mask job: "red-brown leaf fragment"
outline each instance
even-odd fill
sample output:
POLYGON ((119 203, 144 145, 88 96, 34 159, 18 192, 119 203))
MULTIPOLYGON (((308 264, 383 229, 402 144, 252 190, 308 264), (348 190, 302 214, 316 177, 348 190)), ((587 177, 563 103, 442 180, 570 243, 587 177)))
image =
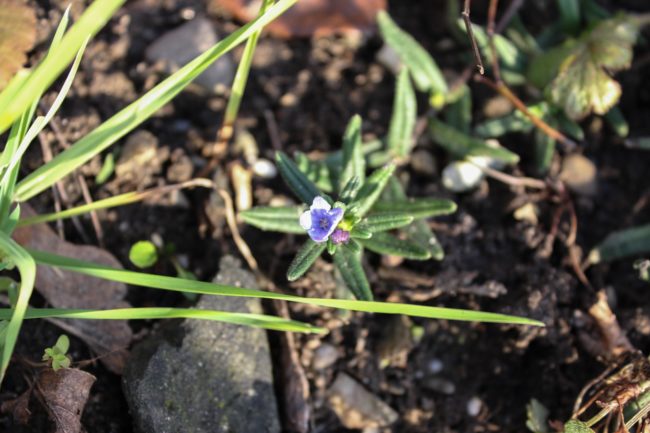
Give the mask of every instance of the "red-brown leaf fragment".
POLYGON ((43 371, 39 376, 36 386, 43 399, 46 408, 56 427, 55 433, 80 433, 84 431, 81 422, 81 415, 88 399, 91 387, 96 379, 93 375, 78 369, 64 369, 56 371, 49 369, 43 371))
POLYGON ((0 90, 5 87, 12 77, 23 65, 27 58, 26 54, 32 47, 35 41, 36 35, 36 20, 34 10, 30 7, 22 0, 0 0, 0 60, 0 90))

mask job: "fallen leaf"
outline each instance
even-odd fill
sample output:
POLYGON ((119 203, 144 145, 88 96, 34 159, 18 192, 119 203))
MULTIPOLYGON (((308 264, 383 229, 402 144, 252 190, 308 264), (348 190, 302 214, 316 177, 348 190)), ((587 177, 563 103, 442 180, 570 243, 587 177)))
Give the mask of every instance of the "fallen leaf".
MULTIPOLYGON (((386 0, 301 0, 281 16, 266 27, 271 34, 282 38, 315 36, 320 37, 340 33, 370 32, 376 27, 375 21, 377 12, 386 8, 386 0)), ((262 0, 214 0, 217 6, 226 10, 237 19, 246 22, 250 21, 256 17, 260 8, 262 0)))
POLYGON ((564 109, 567 116, 575 120, 580 120, 592 112, 604 116, 619 100, 621 93, 621 85, 609 75, 617 71, 629 68, 632 58, 632 48, 637 38, 639 30, 639 22, 633 17, 622 15, 611 19, 603 21, 590 32, 578 40, 568 56, 561 65, 558 75, 551 84, 551 94, 553 101, 564 109))
MULTIPOLYGON (((41 295, 55 308, 97 308, 106 309, 131 307, 123 299, 127 292, 127 288, 125 284, 91 277, 47 266, 38 265, 35 286, 41 295)), ((80 338, 98 354, 103 364, 111 371, 117 374, 121 374, 128 355, 126 348, 131 342, 132 332, 126 320, 62 320, 67 326, 66 331, 80 338)), ((116 268, 123 268, 118 260, 108 252, 97 247, 88 245, 75 245, 59 238, 46 223, 18 228, 14 232, 14 239, 23 246, 64 256, 75 258, 116 268)), ((27 204, 21 204, 21 216, 28 216, 36 214, 27 204)))
POLYGON ((22 0, 0 0, 0 58, 2 61, 0 64, 0 89, 4 88, 13 76, 23 65, 27 59, 26 53, 31 49, 35 41, 36 35, 36 20, 34 10, 22 0))
POLYGON ((63 369, 56 371, 47 368, 39 376, 36 386, 43 399, 46 408, 56 427, 55 433, 80 433, 84 431, 81 422, 82 413, 89 396, 90 389, 96 379, 93 375, 78 369, 63 369))
POLYGON ((25 391, 25 392, 15 399, 4 401, 0 406, 0 413, 11 414, 14 422, 20 425, 28 425, 31 414, 29 408, 29 403, 32 391, 31 387, 25 391))

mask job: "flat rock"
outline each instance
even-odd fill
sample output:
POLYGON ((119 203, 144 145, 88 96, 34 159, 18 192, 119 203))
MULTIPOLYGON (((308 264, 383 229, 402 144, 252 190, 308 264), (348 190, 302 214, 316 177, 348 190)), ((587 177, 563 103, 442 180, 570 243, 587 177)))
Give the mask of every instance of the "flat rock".
MULTIPOLYGON (((198 17, 164 34, 148 47, 145 54, 147 59, 152 62, 163 62, 165 69, 169 74, 173 73, 218 42, 218 38, 212 24, 207 18, 198 17)), ((230 54, 226 53, 206 69, 194 82, 210 91, 218 93, 220 88, 229 88, 233 80, 235 72, 235 66, 230 54)))
MULTIPOLYGON (((266 333, 259 329, 216 322, 196 320, 165 323, 160 331, 134 348, 123 378, 124 389, 137 431, 149 433, 280 433, 280 428, 276 399, 273 388, 271 362, 266 333)), ((241 262, 227 255, 220 262, 220 272, 213 282, 253 288, 257 287, 254 275, 241 269, 241 262)), ((196 308, 248 312, 261 312, 258 300, 237 298, 202 296, 196 308)))

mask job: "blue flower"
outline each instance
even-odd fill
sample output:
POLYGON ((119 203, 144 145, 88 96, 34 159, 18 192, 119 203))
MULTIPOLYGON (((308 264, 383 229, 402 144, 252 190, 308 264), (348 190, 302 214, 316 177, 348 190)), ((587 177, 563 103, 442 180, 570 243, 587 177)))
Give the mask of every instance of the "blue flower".
POLYGON ((321 196, 315 197, 309 210, 305 212, 301 215, 299 220, 300 224, 308 233, 312 240, 318 243, 325 242, 334 231, 343 217, 343 209, 339 208, 332 209, 328 202, 321 196))

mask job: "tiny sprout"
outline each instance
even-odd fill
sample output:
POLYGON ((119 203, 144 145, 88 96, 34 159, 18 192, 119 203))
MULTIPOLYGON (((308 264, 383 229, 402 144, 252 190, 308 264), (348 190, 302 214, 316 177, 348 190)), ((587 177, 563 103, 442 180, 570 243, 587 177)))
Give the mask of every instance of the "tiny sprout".
POLYGON ((71 364, 71 358, 67 354, 69 347, 69 338, 65 335, 60 335, 54 346, 45 349, 42 360, 47 362, 51 362, 51 366, 55 372, 56 371, 62 368, 69 368, 71 364))

